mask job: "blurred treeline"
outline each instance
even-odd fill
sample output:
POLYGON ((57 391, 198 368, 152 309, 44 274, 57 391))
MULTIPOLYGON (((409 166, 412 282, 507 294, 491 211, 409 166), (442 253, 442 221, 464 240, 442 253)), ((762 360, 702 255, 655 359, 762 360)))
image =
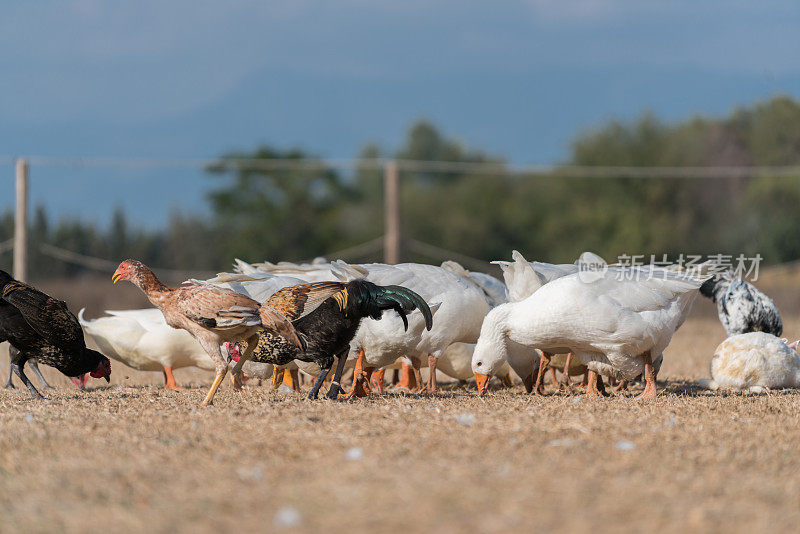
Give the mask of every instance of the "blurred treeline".
MULTIPOLYGON (((571 261, 581 252, 590 249, 610 259, 622 254, 760 254, 771 264, 800 258, 800 175, 778 177, 767 174, 745 177, 586 178, 562 169, 554 174, 532 176, 508 172, 401 172, 404 259, 435 263, 443 258, 422 255, 414 240, 483 260, 508 258, 513 247, 523 251, 530 260, 571 261)), ((210 172, 219 177, 219 186, 208 194, 213 218, 175 212, 163 231, 146 231, 133 227, 119 210, 107 229, 76 219, 50 221, 42 208, 35 209, 31 222, 31 269, 35 277, 74 275, 84 268, 43 256, 36 245, 46 242, 88 256, 114 260, 133 256, 157 267, 219 271, 228 268, 234 256, 252 261, 307 260, 376 239, 383 234, 383 171, 365 163, 380 158, 399 160, 496 163, 495 169, 505 168, 501 157, 465 146, 424 120, 411 127, 402 146, 395 151, 371 143, 360 152, 365 165, 352 171, 327 168, 312 154, 299 149, 286 151, 264 146, 250 152, 226 154, 210 172), (316 165, 280 170, 242 170, 237 162, 251 158, 317 161, 316 165)), ((800 103, 786 96, 737 110, 725 119, 700 117, 675 124, 664 123, 648 112, 632 122, 613 121, 576 135, 567 164, 582 166, 689 167, 800 166, 800 103)), ((374 248, 344 255, 350 261, 380 261, 382 252, 374 248)), ((0 243, 14 235, 12 213, 0 217, 0 243)), ((0 254, 0 267, 10 268, 11 253, 0 254)))

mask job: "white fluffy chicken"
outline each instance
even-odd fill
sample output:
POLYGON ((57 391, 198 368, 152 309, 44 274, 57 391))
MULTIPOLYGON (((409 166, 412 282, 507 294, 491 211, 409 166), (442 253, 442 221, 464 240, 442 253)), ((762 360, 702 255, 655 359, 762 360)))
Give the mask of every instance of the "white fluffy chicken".
POLYGON ((705 383, 709 389, 729 389, 741 391, 762 392, 768 389, 793 388, 800 387, 800 358, 796 352, 797 341, 788 346, 785 341, 773 335, 762 332, 752 332, 732 336, 723 341, 716 349, 711 362, 711 372, 712 380, 705 383))
POLYGON ((180 389, 175 380, 172 370, 187 367, 197 367, 208 370, 215 370, 215 364, 196 339, 186 331, 173 328, 167 325, 160 310, 153 308, 134 310, 106 310, 107 316, 89 320, 84 319, 84 309, 80 311, 78 318, 85 332, 107 356, 135 369, 146 371, 161 371, 164 375, 166 389, 180 389))

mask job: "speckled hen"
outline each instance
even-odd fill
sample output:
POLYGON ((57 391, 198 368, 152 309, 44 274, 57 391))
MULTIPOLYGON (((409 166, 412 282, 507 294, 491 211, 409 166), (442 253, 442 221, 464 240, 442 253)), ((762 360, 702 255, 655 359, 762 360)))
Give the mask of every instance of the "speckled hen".
POLYGON ((782 321, 777 307, 770 298, 751 284, 739 278, 733 278, 732 273, 723 273, 708 280, 701 287, 699 292, 717 304, 719 318, 729 336, 751 332, 764 332, 777 336, 781 336, 783 329, 782 321))

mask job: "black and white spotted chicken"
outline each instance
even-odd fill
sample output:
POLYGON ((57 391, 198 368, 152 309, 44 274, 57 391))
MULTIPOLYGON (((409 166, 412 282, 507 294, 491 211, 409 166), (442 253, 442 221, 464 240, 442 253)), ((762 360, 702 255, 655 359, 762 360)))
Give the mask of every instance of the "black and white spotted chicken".
POLYGON ((717 304, 719 318, 729 336, 752 332, 764 332, 780 337, 783 331, 782 321, 777 307, 771 298, 743 279, 736 277, 730 271, 712 277, 700 287, 700 292, 717 304))

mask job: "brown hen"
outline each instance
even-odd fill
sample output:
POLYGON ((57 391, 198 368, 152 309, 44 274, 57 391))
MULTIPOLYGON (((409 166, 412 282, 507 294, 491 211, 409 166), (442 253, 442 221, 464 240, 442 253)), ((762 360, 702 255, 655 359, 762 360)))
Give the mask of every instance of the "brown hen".
POLYGON ((228 370, 228 362, 220 347, 225 343, 243 340, 247 342, 247 349, 233 369, 234 376, 238 376, 241 367, 250 356, 258 341, 257 333, 262 328, 276 335, 287 339, 290 343, 302 348, 302 344, 291 322, 277 310, 268 305, 261 306, 257 301, 233 291, 198 282, 188 284, 177 288, 169 287, 160 282, 149 268, 137 260, 126 260, 121 263, 113 275, 113 281, 128 280, 141 289, 152 303, 161 310, 168 325, 185 330, 195 337, 215 363, 216 373, 214 381, 202 405, 210 405, 217 390, 228 370))

